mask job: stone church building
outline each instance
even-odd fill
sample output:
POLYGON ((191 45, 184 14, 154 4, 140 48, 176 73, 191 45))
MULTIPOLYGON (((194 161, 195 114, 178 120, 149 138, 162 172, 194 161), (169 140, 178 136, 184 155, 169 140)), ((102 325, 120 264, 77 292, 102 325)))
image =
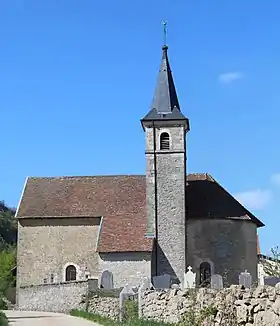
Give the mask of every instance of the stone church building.
POLYGON ((165 274, 171 275, 173 283, 183 283, 185 270, 190 265, 196 273, 196 283, 206 285, 211 274, 218 273, 225 277, 229 284, 238 283, 238 274, 248 269, 254 282, 257 278, 257 228, 264 225, 260 220, 244 207, 208 173, 187 174, 187 145, 186 136, 190 129, 189 119, 182 112, 176 92, 168 58, 168 49, 166 45, 162 47, 162 59, 154 96, 150 110, 141 121, 146 139, 146 175, 81 176, 63 177, 28 177, 16 213, 18 223, 17 288, 35 285, 85 280, 89 278, 99 278, 103 270, 110 270, 113 274, 115 287, 130 285, 138 285, 144 277, 165 274))

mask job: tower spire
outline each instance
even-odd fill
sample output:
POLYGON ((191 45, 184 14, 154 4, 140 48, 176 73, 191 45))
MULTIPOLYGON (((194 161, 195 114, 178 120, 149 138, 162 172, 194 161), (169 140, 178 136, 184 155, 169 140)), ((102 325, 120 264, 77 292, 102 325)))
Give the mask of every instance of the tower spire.
POLYGON ((167 28, 167 23, 165 20, 163 23, 163 35, 162 58, 153 99, 150 110, 146 116, 141 120, 143 126, 144 122, 159 120, 171 121, 172 120, 180 120, 181 122, 185 121, 186 129, 189 129, 189 121, 183 114, 180 110, 180 107, 175 86, 169 62, 168 55, 168 47, 166 43, 167 28))

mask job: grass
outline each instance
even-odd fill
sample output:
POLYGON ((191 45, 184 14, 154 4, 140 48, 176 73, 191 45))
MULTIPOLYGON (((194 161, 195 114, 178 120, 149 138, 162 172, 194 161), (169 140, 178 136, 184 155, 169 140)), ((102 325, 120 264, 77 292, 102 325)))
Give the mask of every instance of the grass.
POLYGON ((5 314, 1 311, 0 312, 0 326, 8 326, 8 320, 5 314))
POLYGON ((144 320, 133 318, 131 318, 126 321, 122 323, 118 321, 113 320, 109 318, 98 315, 81 310, 74 309, 70 311, 70 315, 83 318, 99 324, 105 326, 170 326, 173 324, 162 323, 148 320, 144 320))

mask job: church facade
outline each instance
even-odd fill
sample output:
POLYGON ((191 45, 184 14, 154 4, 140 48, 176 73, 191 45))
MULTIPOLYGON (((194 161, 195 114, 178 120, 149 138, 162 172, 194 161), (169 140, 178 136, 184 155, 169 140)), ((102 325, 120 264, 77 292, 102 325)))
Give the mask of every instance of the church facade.
POLYGON ((186 270, 189 264, 197 274, 197 284, 208 285, 211 274, 217 273, 222 275, 228 284, 237 284, 239 273, 247 270, 251 273, 253 281, 257 281, 257 228, 264 225, 260 220, 244 207, 208 173, 187 174, 187 145, 186 136, 190 128, 189 120, 181 111, 168 58, 168 49, 166 45, 162 48, 162 58, 154 97, 150 111, 141 121, 146 139, 146 175, 49 177, 28 177, 15 215, 18 220, 17 291, 26 286, 84 280, 91 278, 99 278, 103 270, 112 271, 114 278, 114 286, 137 285, 146 277, 165 274, 171 275, 172 283, 183 283, 186 270))

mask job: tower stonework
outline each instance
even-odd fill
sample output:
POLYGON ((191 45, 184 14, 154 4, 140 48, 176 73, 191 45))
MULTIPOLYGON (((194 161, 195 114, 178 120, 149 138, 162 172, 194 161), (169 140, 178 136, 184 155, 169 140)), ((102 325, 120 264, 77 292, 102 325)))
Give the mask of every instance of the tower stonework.
POLYGON ((181 113, 167 54, 167 46, 164 45, 161 65, 154 97, 150 111, 141 121, 146 134, 146 183, 147 217, 147 236, 154 238, 154 251, 152 261, 152 275, 160 275, 167 274, 171 275, 173 283, 183 283, 185 270, 186 258, 186 134, 189 129, 189 120, 181 113))

